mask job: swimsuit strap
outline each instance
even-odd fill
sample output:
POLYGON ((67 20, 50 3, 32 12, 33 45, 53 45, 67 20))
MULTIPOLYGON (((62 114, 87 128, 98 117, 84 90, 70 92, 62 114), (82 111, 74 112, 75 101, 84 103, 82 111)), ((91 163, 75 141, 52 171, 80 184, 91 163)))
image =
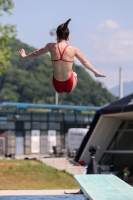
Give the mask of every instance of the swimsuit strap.
POLYGON ((58 43, 57 46, 58 44, 58 48, 60 55, 60 60, 64 60, 62 59, 63 57, 63 55, 65 51, 68 46, 67 44, 63 51, 61 54, 60 48, 58 43))
POLYGON ((51 60, 54 61, 60 61, 61 60, 65 62, 69 62, 72 63, 74 61, 68 61, 63 59, 63 56, 65 51, 68 46, 67 44, 63 51, 62 54, 58 43, 57 44, 60 55, 60 59, 56 60, 51 60))

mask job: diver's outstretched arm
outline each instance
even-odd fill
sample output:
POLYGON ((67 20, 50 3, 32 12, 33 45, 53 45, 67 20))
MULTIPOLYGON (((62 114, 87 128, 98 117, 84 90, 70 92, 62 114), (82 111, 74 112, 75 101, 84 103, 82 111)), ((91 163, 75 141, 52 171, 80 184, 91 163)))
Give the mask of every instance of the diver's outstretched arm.
POLYGON ((36 57, 42 54, 49 52, 49 48, 50 44, 47 44, 46 46, 38 50, 36 50, 31 53, 27 55, 26 54, 25 50, 23 49, 22 48, 19 52, 21 56, 21 57, 26 58, 31 58, 36 57))
POLYGON ((106 77, 106 76, 98 72, 89 62, 89 61, 86 60, 86 59, 79 50, 78 48, 75 48, 75 55, 76 57, 83 65, 85 67, 91 71, 95 74, 95 77, 106 77))

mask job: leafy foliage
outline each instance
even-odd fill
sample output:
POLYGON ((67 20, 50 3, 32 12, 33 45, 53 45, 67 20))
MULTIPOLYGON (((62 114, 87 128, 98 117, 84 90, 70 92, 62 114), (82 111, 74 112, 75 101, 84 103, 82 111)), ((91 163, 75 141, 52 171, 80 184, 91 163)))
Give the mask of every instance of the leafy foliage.
MULTIPOLYGON (((0 11, 4 11, 8 13, 9 14, 11 14, 10 9, 12 9, 14 6, 13 2, 11 1, 13 0, 0 0, 0 11)), ((0 13, 1 17, 2 15, 2 13, 0 13)))
MULTIPOLYGON (((15 31, 15 26, 13 25, 6 25, 2 26, 0 23, 0 74, 1 74, 5 71, 6 67, 10 65, 10 63, 8 59, 11 55, 10 48, 6 46, 9 41, 14 37, 15 37, 16 29, 15 31)), ((12 2, 12 0, 0 0, 0 11, 3 11, 9 13, 7 14, 11 14, 10 11, 10 9, 12 9, 14 5, 12 2)), ((0 13, 0 16, 2 16, 2 13, 0 13)))
MULTIPOLYGON (((29 53, 35 50, 34 48, 27 45, 15 39, 10 42, 9 46, 12 52, 12 56, 10 59, 11 65, 1 77, 0 92, 0 101, 28 102, 41 103, 55 103, 55 91, 52 84, 52 68, 50 56, 46 54, 39 57, 33 59, 29 59, 25 60, 20 56, 18 51, 22 48, 26 49, 26 53, 29 53)), ((85 71, 85 68, 78 66, 74 64, 73 69, 78 75, 78 83, 75 89, 72 93, 68 94, 64 93, 59 95, 59 104, 93 105, 98 106, 103 105, 109 102, 114 101, 115 97, 103 86, 101 82, 93 80, 89 73, 85 71)))

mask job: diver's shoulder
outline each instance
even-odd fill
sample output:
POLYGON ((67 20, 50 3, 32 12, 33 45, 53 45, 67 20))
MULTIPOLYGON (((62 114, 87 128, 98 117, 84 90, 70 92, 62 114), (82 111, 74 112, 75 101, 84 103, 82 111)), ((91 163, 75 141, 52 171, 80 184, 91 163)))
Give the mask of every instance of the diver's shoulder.
POLYGON ((56 47, 56 44, 58 43, 47 43, 47 45, 45 46, 47 46, 49 50, 51 50, 56 47))
POLYGON ((58 43, 47 43, 48 46, 54 46, 58 43))
POLYGON ((75 53, 78 49, 78 48, 74 46, 70 45, 69 44, 69 49, 74 51, 75 53))

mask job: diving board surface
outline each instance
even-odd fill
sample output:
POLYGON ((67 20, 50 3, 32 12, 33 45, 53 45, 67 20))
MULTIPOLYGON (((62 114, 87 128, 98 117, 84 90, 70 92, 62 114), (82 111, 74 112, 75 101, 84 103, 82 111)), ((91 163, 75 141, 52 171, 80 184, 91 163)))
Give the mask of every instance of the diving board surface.
POLYGON ((85 175, 74 175, 74 177, 78 184, 80 188, 83 192, 86 198, 90 200, 133 200, 133 187, 129 185, 116 176, 111 174, 108 175, 107 173, 106 175, 100 174, 101 175, 95 174, 91 174, 93 175, 87 174, 83 174, 85 175))

